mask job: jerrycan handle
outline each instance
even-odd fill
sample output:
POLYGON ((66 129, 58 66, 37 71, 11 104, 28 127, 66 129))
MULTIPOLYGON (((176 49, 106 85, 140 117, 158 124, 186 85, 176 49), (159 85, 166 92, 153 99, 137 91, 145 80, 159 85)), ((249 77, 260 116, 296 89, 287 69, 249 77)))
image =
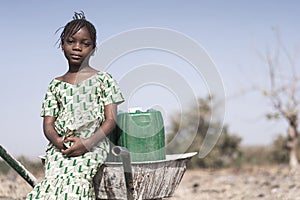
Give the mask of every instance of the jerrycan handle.
POLYGON ((150 124, 152 120, 150 114, 150 113, 139 111, 141 110, 137 110, 131 117, 131 118, 135 123, 136 124, 140 126, 146 126, 150 125, 150 124))

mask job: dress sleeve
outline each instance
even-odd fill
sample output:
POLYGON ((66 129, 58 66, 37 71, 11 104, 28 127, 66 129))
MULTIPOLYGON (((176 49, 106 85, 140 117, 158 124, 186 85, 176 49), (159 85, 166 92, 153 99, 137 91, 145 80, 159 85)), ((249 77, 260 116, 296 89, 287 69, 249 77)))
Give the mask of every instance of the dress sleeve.
POLYGON ((40 116, 42 117, 46 116, 50 116, 57 117, 58 111, 58 104, 56 96, 55 85, 53 82, 52 80, 48 87, 45 97, 42 104, 42 110, 40 116))
POLYGON ((104 103, 104 105, 107 105, 112 103, 119 104, 123 102, 124 102, 124 98, 120 90, 120 88, 116 81, 115 81, 109 73, 105 73, 102 82, 102 87, 101 85, 102 92, 102 96, 104 103))

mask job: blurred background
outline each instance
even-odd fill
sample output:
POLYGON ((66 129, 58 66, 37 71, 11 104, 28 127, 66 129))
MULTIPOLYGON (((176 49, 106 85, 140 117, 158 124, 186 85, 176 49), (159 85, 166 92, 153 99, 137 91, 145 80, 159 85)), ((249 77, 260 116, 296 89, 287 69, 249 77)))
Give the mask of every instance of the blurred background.
MULTIPOLYGON (((164 65, 180 74, 184 74, 185 78, 194 94, 186 98, 197 98, 197 105, 182 104, 171 95, 164 94, 160 88, 151 87, 126 97, 131 107, 158 108, 163 112, 166 130, 166 142, 173 141, 173 144, 168 146, 167 153, 176 153, 184 151, 198 151, 210 125, 213 131, 223 127, 222 133, 214 149, 203 160, 195 156, 189 164, 188 168, 215 169, 234 167, 234 174, 241 166, 289 166, 296 169, 298 165, 298 125, 300 89, 299 56, 300 45, 299 2, 295 0, 281 1, 266 0, 240 1, 231 0, 227 1, 180 1, 176 0, 154 1, 40 1, 34 0, 20 1, 13 0, 1 2, 0 12, 1 36, 1 82, 2 92, 0 101, 1 109, 1 140, 0 144, 32 171, 37 172, 42 168, 37 156, 43 155, 47 142, 42 131, 41 106, 48 84, 53 78, 61 75, 67 71, 67 63, 57 43, 61 31, 55 32, 73 18, 74 12, 84 11, 87 19, 97 27, 98 45, 121 33, 139 28, 154 27, 172 30, 185 35, 198 43, 212 60, 221 78, 225 92, 225 120, 211 122, 211 102, 214 97, 205 86, 205 81, 199 77, 194 77, 193 72, 189 71, 191 67, 178 56, 171 55, 167 52, 146 50, 133 52, 120 58, 111 66, 93 66, 99 70, 107 68, 118 82, 125 74, 140 65, 152 63, 164 65), (197 133, 188 131, 192 124, 196 112, 201 112, 197 133), (187 147, 185 142, 192 137, 194 142, 187 147), (176 137, 179 131, 184 137, 176 137)), ((0 169, 2 174, 10 173, 9 167, 0 159, 0 169)), ((121 88, 124 92, 129 86, 121 84, 121 88)), ((288 189, 297 188, 292 182, 288 189)), ((191 188, 198 188, 197 181, 191 188)), ((180 90, 179 82, 177 87, 170 89, 180 90)), ((101 48, 96 52, 101 55, 101 48)))
MULTIPOLYGON (((1 109, 1 145, 13 155, 22 159, 26 158, 34 160, 43 153, 47 142, 42 132, 40 113, 42 101, 48 85, 51 80, 67 71, 67 63, 57 43, 60 32, 55 32, 71 20, 74 12, 84 11, 87 19, 97 27, 98 45, 120 33, 138 28, 153 27, 173 30, 183 34, 195 41, 203 48, 214 63, 222 80, 226 95, 225 102, 225 121, 210 122, 211 108, 209 103, 213 97, 205 87, 205 82, 201 79, 193 79, 193 75, 187 70, 191 66, 185 63, 177 56, 171 56, 165 52, 147 50, 126 55, 113 64, 108 70, 119 82, 123 74, 142 64, 156 63, 165 65, 179 74, 184 74, 198 103, 197 107, 201 112, 200 125, 194 143, 186 151, 198 151, 209 124, 213 127, 224 127, 221 137, 212 152, 204 159, 195 158, 189 167, 214 167, 240 166, 244 163, 261 164, 284 163, 295 164, 297 156, 289 156, 291 152, 297 152, 297 146, 299 99, 299 54, 300 40, 299 35, 300 27, 297 22, 299 1, 257 1, 170 1, 96 1, 16 1, 3 1, 0 8, 1 38, 1 79, 2 93, 0 101, 1 109)), ((146 109, 155 106, 161 108, 164 115, 167 141, 173 140, 179 130, 178 125, 185 119, 187 123, 193 120, 194 105, 182 105, 174 100, 167 101, 168 96, 163 96, 149 100, 149 96, 161 96, 161 91, 154 87, 145 91, 148 96, 143 93, 130 97, 130 106, 142 107, 146 109), (179 112, 183 116, 182 120, 177 118, 179 112)), ((180 144, 185 148, 184 138, 176 137, 175 146, 168 146, 168 153, 175 153, 180 150, 180 144)), ((187 130, 190 124, 186 123, 181 130, 187 139, 191 133, 187 130)), ((100 70, 108 66, 94 66, 100 70)), ((121 89, 126 91, 126 85, 121 85, 121 89)), ((2 162, 3 171, 7 170, 2 162)), ((101 48, 97 53, 101 53, 101 48)))

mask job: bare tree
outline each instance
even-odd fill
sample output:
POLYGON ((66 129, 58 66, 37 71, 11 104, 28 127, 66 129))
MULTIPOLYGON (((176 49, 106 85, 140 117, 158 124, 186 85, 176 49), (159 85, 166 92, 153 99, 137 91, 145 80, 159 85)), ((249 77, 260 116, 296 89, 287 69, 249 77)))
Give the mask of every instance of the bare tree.
POLYGON ((293 55, 288 50, 282 42, 280 36, 279 31, 275 29, 276 37, 278 45, 274 52, 270 51, 268 52, 262 57, 267 64, 268 69, 269 87, 263 91, 265 95, 271 102, 273 109, 272 113, 268 113, 267 116, 270 119, 285 119, 288 123, 287 132, 288 136, 288 140, 286 146, 289 151, 289 164, 292 170, 297 169, 299 164, 297 156, 298 137, 299 133, 298 128, 299 121, 298 120, 299 116, 300 94, 300 84, 299 86, 300 77, 297 70, 297 61, 298 55, 296 50, 293 55))

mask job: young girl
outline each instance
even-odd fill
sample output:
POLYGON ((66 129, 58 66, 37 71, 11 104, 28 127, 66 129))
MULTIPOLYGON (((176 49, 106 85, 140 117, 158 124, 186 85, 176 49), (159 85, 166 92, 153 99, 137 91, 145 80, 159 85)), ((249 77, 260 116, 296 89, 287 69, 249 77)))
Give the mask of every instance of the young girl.
POLYGON ((46 137, 50 142, 46 150, 45 173, 45 177, 43 181, 35 186, 33 190, 27 195, 27 199, 83 199, 95 199, 94 189, 92 183, 93 178, 100 166, 105 161, 109 148, 109 143, 106 136, 114 129, 116 122, 117 105, 125 100, 120 91, 118 86, 110 74, 98 71, 89 66, 89 58, 94 53, 96 45, 96 31, 94 26, 90 22, 86 20, 83 13, 75 13, 73 20, 66 24, 60 36, 60 45, 68 62, 69 69, 65 74, 52 80, 50 83, 43 102, 41 116, 44 117, 43 124, 44 133, 46 137))

